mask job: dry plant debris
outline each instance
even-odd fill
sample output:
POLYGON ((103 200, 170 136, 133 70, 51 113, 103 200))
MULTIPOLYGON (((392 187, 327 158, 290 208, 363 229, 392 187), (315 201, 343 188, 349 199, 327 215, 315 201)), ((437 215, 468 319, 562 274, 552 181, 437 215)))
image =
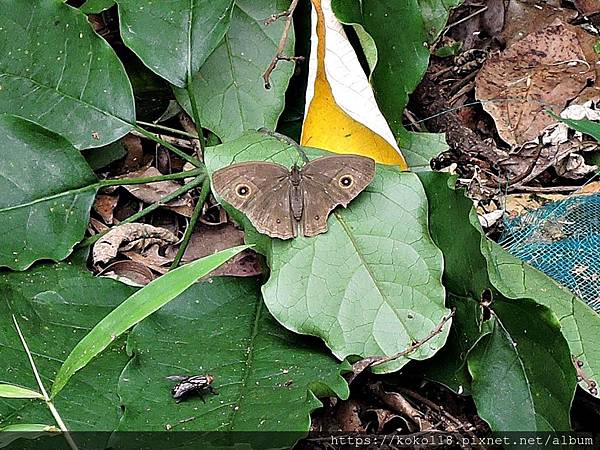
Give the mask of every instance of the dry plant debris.
POLYGON ((503 52, 488 59, 478 74, 476 81, 476 93, 484 108, 495 120, 498 133, 503 140, 513 146, 521 145, 538 137, 542 130, 555 121, 544 111, 550 109, 558 113, 583 90, 587 83, 595 80, 594 61, 588 63, 574 27, 557 20, 544 29, 531 34, 514 44, 503 52))

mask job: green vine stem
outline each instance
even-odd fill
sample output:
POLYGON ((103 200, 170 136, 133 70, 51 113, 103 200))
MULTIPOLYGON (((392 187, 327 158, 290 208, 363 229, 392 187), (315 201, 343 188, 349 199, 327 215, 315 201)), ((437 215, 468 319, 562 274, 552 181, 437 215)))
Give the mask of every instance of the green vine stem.
MULTIPOLYGON (((185 184, 171 193, 160 199, 160 201, 152 204, 135 214, 120 222, 120 224, 125 224, 134 222, 187 192, 197 187, 202 184, 205 178, 201 173, 195 179, 190 182, 185 184)), ((93 244, 111 230, 106 230, 90 237, 79 243, 78 246, 80 248, 89 246, 93 244)), ((188 172, 182 172, 189 176, 192 171, 188 172)))
POLYGON ((158 124, 140 121, 137 121, 137 124, 141 125, 146 127, 153 128, 167 132, 172 134, 176 134, 193 139, 198 139, 198 136, 192 133, 189 133, 185 131, 176 129, 158 124))
POLYGON ((203 157, 205 149, 205 138, 202 131, 202 127, 200 119, 199 112, 197 104, 193 87, 193 79, 191 75, 192 74, 188 74, 187 85, 187 93, 191 103, 193 119, 195 123, 197 132, 201 155, 203 157))
POLYGON ((169 270, 172 270, 178 267, 182 259, 190 240, 194 229, 201 214, 205 202, 210 192, 210 181, 208 177, 206 177, 203 182, 201 191, 188 226, 186 229, 183 239, 169 270))
MULTIPOLYGON (((158 136, 148 131, 136 124, 134 125, 134 129, 147 138, 162 145, 166 148, 170 150, 181 158, 197 167, 202 167, 203 165, 198 159, 194 157, 187 154, 181 150, 169 143, 162 139, 158 136)), ((201 143, 203 139, 199 139, 201 143)))
POLYGON ((95 184, 96 187, 101 188, 111 186, 131 185, 144 184, 163 181, 167 181, 183 179, 191 177, 195 177, 204 174, 204 169, 194 169, 194 170, 164 175, 160 175, 147 177, 127 178, 118 178, 101 180, 95 184))
POLYGON ((144 177, 125 179, 105 179, 89 185, 78 188, 65 191, 45 197, 40 198, 24 203, 4 208, 2 208, 2 212, 19 209, 25 207, 32 206, 39 203, 85 192, 92 190, 95 191, 104 187, 113 186, 142 184, 154 182, 180 179, 197 176, 204 176, 205 172, 205 168, 200 168, 194 170, 172 174, 148 177, 144 177))
POLYGON ((68 443, 72 450, 79 450, 69 431, 55 406, 51 400, 44 386, 30 351, 14 314, 13 313, 12 318, 21 342, 31 365, 35 378, 45 402, 68 443))

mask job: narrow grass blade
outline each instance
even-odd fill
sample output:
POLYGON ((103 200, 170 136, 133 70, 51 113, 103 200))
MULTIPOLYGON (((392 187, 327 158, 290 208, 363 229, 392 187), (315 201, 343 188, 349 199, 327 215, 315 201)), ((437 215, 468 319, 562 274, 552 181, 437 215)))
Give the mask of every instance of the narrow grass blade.
POLYGON ((51 398, 55 397, 66 384, 72 375, 85 366, 97 355, 105 349, 124 332, 165 305, 187 289, 198 279, 208 274, 249 246, 238 246, 214 254, 180 267, 163 275, 132 295, 103 319, 76 345, 59 370, 52 389, 51 398))

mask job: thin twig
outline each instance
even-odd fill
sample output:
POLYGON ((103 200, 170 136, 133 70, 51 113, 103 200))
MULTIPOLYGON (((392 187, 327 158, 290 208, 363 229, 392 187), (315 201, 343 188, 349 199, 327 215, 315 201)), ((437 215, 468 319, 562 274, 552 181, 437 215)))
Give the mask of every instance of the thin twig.
POLYGON ((596 381, 588 377, 583 368, 584 363, 580 360, 574 356, 572 356, 572 361, 576 371, 578 381, 583 381, 587 385, 589 393, 597 397, 598 390, 596 381))
POLYGON ((273 15, 265 21, 265 25, 269 25, 281 17, 286 17, 286 20, 281 38, 278 45, 276 54, 262 76, 264 81, 265 89, 270 89, 271 87, 270 78, 272 73, 275 69, 279 61, 300 61, 305 58, 301 56, 297 57, 289 57, 284 54, 285 47, 293 21, 293 14, 300 0, 293 0, 288 10, 278 14, 273 15))
POLYGON ((449 29, 462 23, 484 12, 488 9, 488 6, 486 6, 478 10, 467 16, 462 18, 457 21, 446 26, 442 34, 445 34, 449 29))
POLYGON ((453 309, 448 315, 444 317, 438 325, 432 330, 428 336, 421 340, 413 343, 404 350, 391 356, 384 357, 380 356, 367 357, 353 364, 353 371, 348 380, 349 384, 361 373, 366 369, 375 365, 379 365, 394 360, 412 353, 437 335, 441 333, 445 324, 454 316, 455 310, 453 309))
POLYGON ((72 450, 79 450, 77 445, 74 441, 69 431, 50 398, 44 386, 30 351, 14 314, 11 315, 19 337, 27 355, 34 374, 34 376, 46 403, 50 411, 64 435, 67 442, 72 450))
POLYGON ((382 382, 378 382, 373 385, 369 386, 369 391, 378 397, 381 402, 410 421, 410 423, 407 423, 409 432, 421 431, 424 429, 432 429, 432 424, 425 418, 425 414, 414 408, 399 392, 387 392, 384 388, 382 382))
POLYGON ((470 438, 475 447, 484 450, 482 445, 477 444, 477 438, 473 431, 474 427, 471 423, 467 422, 468 427, 460 420, 448 412, 441 406, 440 406, 423 396, 409 389, 398 387, 398 391, 407 396, 425 405, 434 411, 443 416, 457 427, 457 430, 463 430, 470 438))

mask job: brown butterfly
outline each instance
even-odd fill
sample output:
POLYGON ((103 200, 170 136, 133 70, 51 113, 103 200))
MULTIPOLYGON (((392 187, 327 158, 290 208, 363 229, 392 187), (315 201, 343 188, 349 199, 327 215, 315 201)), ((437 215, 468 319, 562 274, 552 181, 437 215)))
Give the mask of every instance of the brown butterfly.
POLYGON ((294 165, 291 170, 279 164, 268 162, 254 161, 235 164, 216 171, 213 175, 213 185, 217 194, 228 203, 245 214, 259 232, 274 237, 285 239, 293 238, 301 234, 308 237, 314 236, 327 231, 327 219, 330 212, 338 205, 345 206, 369 185, 375 175, 375 162, 370 158, 353 155, 339 155, 319 158, 308 162, 301 167, 294 165))

